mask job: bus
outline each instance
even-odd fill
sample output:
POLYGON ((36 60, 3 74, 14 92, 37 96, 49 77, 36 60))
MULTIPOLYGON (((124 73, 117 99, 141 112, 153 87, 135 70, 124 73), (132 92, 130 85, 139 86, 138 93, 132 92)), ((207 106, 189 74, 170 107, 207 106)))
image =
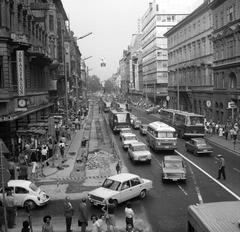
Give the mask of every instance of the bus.
POLYGON ((177 133, 179 137, 183 138, 204 137, 204 116, 199 114, 191 113, 184 111, 177 110, 171 109, 161 109, 159 113, 160 115, 160 120, 165 123, 175 128, 177 133))
POLYGON ((102 110, 105 112, 109 112, 109 110, 111 107, 111 101, 109 101, 103 100, 102 105, 102 110))
POLYGON ((189 205, 187 212, 187 225, 186 232, 240 232, 240 201, 227 201, 225 202, 204 203, 197 205, 189 205))
POLYGON ((148 125, 147 130, 146 140, 151 147, 155 150, 176 150, 177 148, 177 141, 176 130, 172 127, 162 122, 158 121, 154 122, 153 122, 148 125))
POLYGON ((122 109, 110 109, 109 112, 109 124, 113 132, 118 132, 123 128, 131 128, 130 115, 130 113, 129 112, 122 109))

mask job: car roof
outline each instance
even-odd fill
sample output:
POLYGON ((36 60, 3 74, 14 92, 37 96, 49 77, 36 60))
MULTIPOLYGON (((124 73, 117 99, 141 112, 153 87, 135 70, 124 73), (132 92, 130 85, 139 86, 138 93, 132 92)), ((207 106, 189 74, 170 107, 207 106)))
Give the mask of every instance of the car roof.
POLYGON ((31 181, 23 180, 10 180, 8 183, 8 187, 18 186, 25 187, 29 187, 29 186, 32 182, 31 181))
POLYGON ((140 146, 145 145, 146 147, 146 144, 142 142, 132 142, 131 145, 134 146, 140 146))
POLYGON ((167 161, 181 161, 184 159, 180 156, 172 155, 167 155, 169 156, 164 156, 164 160, 167 161))
POLYGON ((136 135, 132 133, 126 133, 122 135, 125 137, 128 137, 129 135, 129 137, 134 135, 135 137, 136 135))
POLYGON ((198 142, 199 141, 207 141, 203 138, 192 138, 191 140, 198 142))
POLYGON ((127 131, 132 130, 129 128, 123 128, 122 127, 121 132, 126 130, 127 131))
POLYGON ((109 179, 122 182, 123 181, 138 177, 140 176, 134 174, 128 173, 122 173, 115 175, 108 177, 108 179, 109 179))

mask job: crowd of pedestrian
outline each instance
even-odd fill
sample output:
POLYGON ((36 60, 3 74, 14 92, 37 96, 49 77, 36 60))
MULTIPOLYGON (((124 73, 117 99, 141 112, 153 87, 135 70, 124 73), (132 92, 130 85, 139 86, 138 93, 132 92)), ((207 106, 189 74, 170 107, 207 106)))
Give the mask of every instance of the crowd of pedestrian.
POLYGON ((237 137, 239 132, 239 127, 237 122, 233 123, 232 123, 228 120, 226 124, 220 123, 220 121, 219 121, 215 123, 214 121, 212 122, 205 121, 205 132, 208 134, 212 134, 217 135, 222 138, 228 140, 232 140, 230 141, 235 142, 237 141, 237 137))

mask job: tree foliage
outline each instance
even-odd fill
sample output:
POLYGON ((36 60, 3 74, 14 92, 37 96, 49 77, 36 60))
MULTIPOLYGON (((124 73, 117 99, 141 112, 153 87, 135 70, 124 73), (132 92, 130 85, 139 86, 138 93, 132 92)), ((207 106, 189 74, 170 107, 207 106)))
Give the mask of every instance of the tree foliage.
POLYGON ((89 91, 91 91, 93 93, 101 90, 101 86, 100 79, 95 75, 91 75, 93 76, 89 76, 87 79, 88 92, 89 91))

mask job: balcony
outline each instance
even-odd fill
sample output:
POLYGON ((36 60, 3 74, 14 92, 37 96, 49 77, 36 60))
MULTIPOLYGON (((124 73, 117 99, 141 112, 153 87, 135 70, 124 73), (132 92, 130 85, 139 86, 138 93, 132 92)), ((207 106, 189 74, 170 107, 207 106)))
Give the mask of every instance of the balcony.
POLYGON ((29 53, 31 53, 31 55, 38 56, 45 56, 46 52, 45 49, 44 49, 40 46, 36 46, 32 45, 28 50, 29 53))

